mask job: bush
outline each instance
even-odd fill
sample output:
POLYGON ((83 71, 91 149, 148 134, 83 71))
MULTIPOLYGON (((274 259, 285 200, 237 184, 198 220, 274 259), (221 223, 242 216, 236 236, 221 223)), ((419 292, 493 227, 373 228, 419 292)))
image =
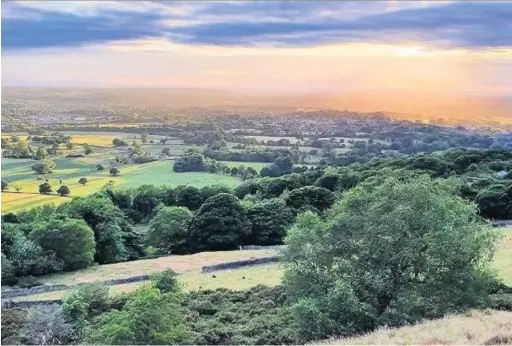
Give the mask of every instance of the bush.
POLYGON ((180 305, 182 301, 172 292, 164 294, 149 285, 144 285, 129 295, 127 300, 121 310, 113 310, 95 319, 94 325, 91 329, 87 338, 87 343, 100 344, 116 344, 120 345, 139 344, 172 344, 187 343, 189 332, 185 325, 183 310, 180 305))
POLYGON ((334 194, 327 189, 321 187, 308 186, 293 190, 292 190, 286 198, 286 204, 296 212, 308 210, 316 212, 322 212, 328 209, 334 204, 335 198, 334 194))
POLYGON ((1 309, 1 343, 4 345, 10 345, 27 344, 26 340, 24 340, 20 335, 20 331, 24 324, 26 319, 27 310, 15 308, 10 309, 1 309))
POLYGON ((24 324, 20 331, 21 338, 26 341, 27 344, 40 345, 52 345, 69 344, 73 334, 72 324, 67 322, 58 306, 52 305, 54 306, 43 306, 33 307, 28 310, 24 324))

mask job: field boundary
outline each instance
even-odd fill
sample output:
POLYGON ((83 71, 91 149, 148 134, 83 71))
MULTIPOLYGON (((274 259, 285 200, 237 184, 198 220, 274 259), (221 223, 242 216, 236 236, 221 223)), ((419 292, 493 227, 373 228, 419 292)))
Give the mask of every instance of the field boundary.
MULTIPOLYGON (((12 304, 13 300, 4 300, 4 298, 14 298, 23 296, 34 295, 51 292, 69 290, 91 283, 81 283, 74 285, 65 285, 61 284, 55 285, 46 285, 29 288, 11 289, 5 289, 2 286, 2 306, 12 304)), ((278 262, 278 256, 268 256, 260 258, 228 262, 210 266, 203 266, 201 272, 203 273, 248 267, 278 262)), ((113 279, 100 282, 95 282, 108 286, 112 286, 130 283, 146 281, 150 280, 151 276, 149 275, 140 275, 117 279, 113 279)))

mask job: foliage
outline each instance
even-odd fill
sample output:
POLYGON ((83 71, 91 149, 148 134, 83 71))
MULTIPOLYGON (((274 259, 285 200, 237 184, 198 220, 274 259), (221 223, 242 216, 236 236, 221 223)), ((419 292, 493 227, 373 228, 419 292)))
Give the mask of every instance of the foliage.
POLYGON ((56 271, 60 271, 63 267, 63 263, 57 259, 54 253, 47 253, 41 247, 31 240, 22 235, 19 234, 14 237, 10 250, 9 257, 13 270, 15 276, 42 275, 56 271))
POLYGON ((100 164, 96 165, 97 172, 98 171, 103 171, 104 170, 104 166, 100 164))
POLYGON ((249 235, 251 230, 251 225, 245 210, 241 205, 236 197, 230 194, 225 193, 221 193, 207 199, 197 212, 195 213, 190 226, 190 242, 195 249, 202 250, 228 250, 235 249, 244 242, 249 235))
POLYGON ((47 182, 44 183, 39 185, 39 193, 42 194, 48 194, 52 192, 52 186, 47 182))
POLYGON ((435 182, 424 176, 403 183, 389 177, 381 186, 360 186, 345 193, 341 201, 336 204, 325 220, 310 212, 300 215, 295 225, 289 232, 284 257, 286 268, 284 282, 293 304, 292 309, 297 336, 304 341, 335 335, 345 335, 372 330, 380 325, 395 326, 428 318, 440 317, 446 313, 485 304, 492 276, 488 268, 497 235, 478 218, 475 207, 454 195, 454 181, 435 182))
POLYGON ((112 310, 95 319, 87 339, 88 343, 110 344, 114 345, 139 344, 172 344, 187 343, 189 334, 184 322, 184 316, 180 305, 181 301, 177 295, 171 292, 162 294, 160 290, 149 285, 144 285, 131 293, 121 310, 112 310))
POLYGON ((86 185, 88 181, 89 180, 85 177, 81 177, 78 182, 78 183, 82 185, 86 185))
POLYGON ((1 190, 2 192, 7 190, 8 189, 9 183, 7 181, 3 180, 1 182, 1 190))
POLYGON ((26 341, 27 344, 40 345, 53 345, 68 344, 73 335, 73 325, 66 321, 61 311, 58 306, 53 305, 51 306, 38 306, 29 308, 23 326, 20 331, 21 338, 26 341))
POLYGON ((47 174, 52 173, 56 166, 55 162, 51 160, 44 159, 39 162, 31 166, 31 169, 37 173, 38 174, 47 174))
POLYGON ((158 211, 155 217, 151 222, 146 237, 147 244, 155 248, 158 254, 180 253, 184 250, 184 246, 187 240, 188 230, 189 224, 192 218, 192 214, 186 207, 164 207, 158 211))
POLYGON ((112 167, 114 168, 111 168, 109 172, 111 176, 118 176, 120 174, 120 170, 116 167, 112 167))
POLYGON ((129 249, 125 244, 124 236, 131 234, 133 230, 122 211, 113 204, 111 200, 102 195, 93 195, 86 197, 74 198, 70 203, 64 204, 58 207, 59 212, 75 219, 82 219, 93 229, 96 245, 95 261, 101 264, 112 263, 123 260, 127 258, 129 249))
POLYGON ((332 192, 322 187, 308 186, 292 190, 286 198, 286 205, 296 212, 308 210, 316 212, 322 212, 330 208, 335 203, 335 197, 332 192))
POLYGON ((167 293, 171 292, 175 294, 179 294, 182 289, 181 285, 177 278, 178 274, 170 269, 165 270, 155 274, 151 277, 151 281, 153 286, 158 289, 162 293, 167 293))
POLYGON ((202 204, 204 200, 200 190, 193 186, 186 186, 180 185, 175 189, 176 195, 176 205, 188 208, 188 209, 193 211, 199 209, 202 204))
POLYGON ((95 251, 95 245, 94 234, 91 228, 82 220, 53 220, 47 223, 39 224, 30 234, 30 238, 45 250, 55 253, 57 259, 63 263, 64 267, 63 269, 68 271, 80 269, 90 266, 93 262, 95 251))
POLYGON ((61 196, 67 196, 69 195, 71 191, 70 190, 67 186, 63 185, 58 188, 56 192, 61 196))
POLYGON ((26 340, 23 340, 20 334, 20 330, 23 326, 26 320, 27 310, 23 309, 14 308, 10 309, 2 309, 1 314, 1 343, 4 345, 27 344, 26 340))
POLYGON ((256 203, 247 208, 248 217, 252 225, 252 231, 248 241, 249 244, 262 245, 274 245, 282 243, 289 225, 293 224, 293 215, 282 199, 273 199, 265 200, 256 203))

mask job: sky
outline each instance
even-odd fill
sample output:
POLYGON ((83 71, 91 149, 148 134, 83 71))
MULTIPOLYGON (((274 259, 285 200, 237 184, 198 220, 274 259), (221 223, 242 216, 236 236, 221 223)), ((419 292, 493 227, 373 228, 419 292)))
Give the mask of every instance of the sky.
POLYGON ((340 95, 400 95, 426 99, 451 95, 483 95, 512 96, 512 1, 264 1, 2 1, 2 86, 43 86, 114 87, 125 86, 207 88, 243 91, 330 93, 340 95))

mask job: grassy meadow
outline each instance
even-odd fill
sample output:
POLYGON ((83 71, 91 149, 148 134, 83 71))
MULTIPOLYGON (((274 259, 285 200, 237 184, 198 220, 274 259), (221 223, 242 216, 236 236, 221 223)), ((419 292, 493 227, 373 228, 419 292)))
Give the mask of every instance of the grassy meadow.
MULTIPOLYGON (((76 196, 85 196, 98 190, 110 181, 114 181, 114 186, 122 188, 134 188, 145 184, 177 186, 182 185, 192 185, 198 187, 215 184, 219 184, 234 187, 241 183, 241 179, 237 177, 200 172, 177 173, 172 170, 173 160, 156 161, 144 164, 131 164, 119 166, 121 174, 115 177, 109 175, 109 161, 104 159, 99 153, 83 158, 55 158, 56 168, 53 173, 44 176, 53 187, 54 192, 49 195, 40 195, 37 188, 45 180, 37 180, 38 175, 29 168, 37 161, 22 159, 12 159, 6 158, 2 159, 2 179, 9 182, 9 190, 2 193, 2 213, 15 212, 47 203, 60 204, 76 196), (60 178, 63 184, 70 188, 71 194, 67 197, 58 196, 55 192, 60 185, 60 178), (78 180, 82 177, 86 177, 88 181, 87 185, 79 185, 78 180), (102 172, 96 169, 96 164, 103 164, 105 168, 102 172), (16 187, 21 187, 20 193, 16 193, 16 187)), ((238 162, 226 162, 232 166, 240 165, 238 162)), ((256 163, 254 168, 258 169, 260 163, 256 163)))

